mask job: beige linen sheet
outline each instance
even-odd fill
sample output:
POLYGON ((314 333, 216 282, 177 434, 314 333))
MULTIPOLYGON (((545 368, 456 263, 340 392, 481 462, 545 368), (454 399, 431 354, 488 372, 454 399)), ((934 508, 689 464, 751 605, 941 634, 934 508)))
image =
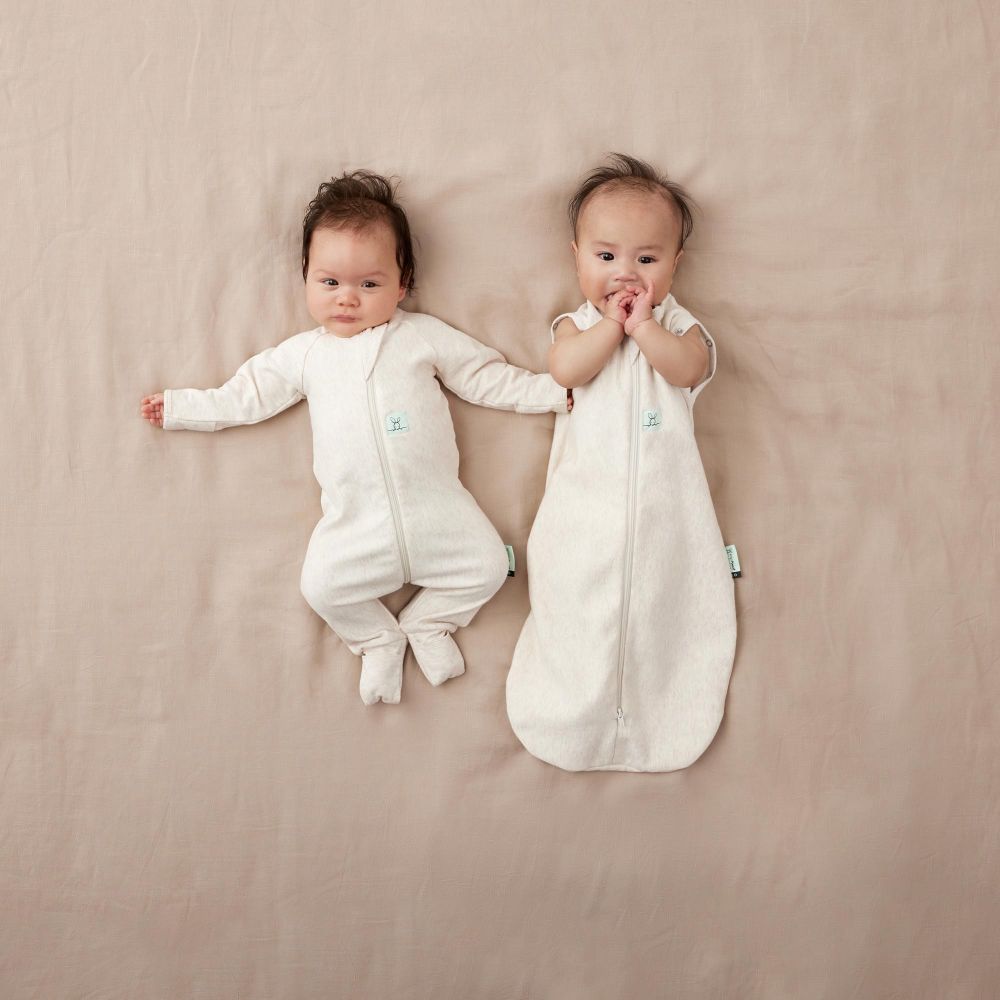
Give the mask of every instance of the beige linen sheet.
POLYGON ((998 650, 998 80, 1000 21, 995 4, 966 2, 638 3, 198 3, 11 0, 0 26, 0 320, 3 326, 0 546, 0 993, 4 1000, 397 998, 439 1000, 847 1000, 982 1000, 1000 993, 998 650), (702 207, 673 291, 724 345, 718 374, 696 405, 697 438, 725 542, 739 547, 738 646, 723 724, 710 749, 689 769, 671 774, 565 773, 528 755, 507 724, 503 685, 527 605, 524 546, 541 494, 554 417, 486 411, 451 397, 465 483, 518 557, 518 572, 458 638, 469 667, 464 677, 432 689, 407 656, 401 705, 366 708, 357 697, 359 664, 301 598, 298 573, 320 507, 304 404, 259 425, 210 435, 162 433, 138 418, 140 396, 173 386, 218 386, 251 355, 313 325, 304 309, 297 256, 302 213, 321 179, 360 165, 396 176, 418 240, 417 294, 404 307, 434 314, 536 372, 545 369, 550 317, 579 305, 564 207, 576 181, 610 149, 646 157, 689 188, 702 207))

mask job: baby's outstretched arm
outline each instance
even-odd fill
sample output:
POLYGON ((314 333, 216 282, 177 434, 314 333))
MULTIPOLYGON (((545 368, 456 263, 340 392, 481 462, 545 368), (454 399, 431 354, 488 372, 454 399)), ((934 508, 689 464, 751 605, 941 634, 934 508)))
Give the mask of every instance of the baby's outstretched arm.
POLYGON ((142 399, 139 414, 155 426, 168 430, 182 429, 202 431, 214 431, 233 426, 256 423, 273 416, 303 399, 306 395, 303 380, 305 357, 317 336, 315 331, 294 336, 248 359, 231 378, 220 387, 211 389, 168 389, 142 399))
POLYGON ((537 374, 508 363, 504 356, 464 333, 436 319, 428 318, 418 329, 435 352, 435 368, 442 382, 460 397, 477 405, 526 413, 566 412, 570 404, 567 391, 548 374, 537 374))

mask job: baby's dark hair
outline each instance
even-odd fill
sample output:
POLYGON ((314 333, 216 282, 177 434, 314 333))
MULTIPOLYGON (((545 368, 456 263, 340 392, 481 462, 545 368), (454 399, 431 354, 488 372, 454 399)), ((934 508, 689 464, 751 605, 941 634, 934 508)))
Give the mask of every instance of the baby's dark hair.
POLYGON ((583 182, 570 200, 568 210, 575 240, 577 234, 578 222, 585 203, 599 190, 639 190, 659 193, 680 212, 681 223, 681 236, 679 249, 681 249, 693 230, 692 206, 698 203, 678 184, 670 180, 646 162, 622 153, 609 153, 609 165, 595 168, 583 182))
POLYGON ((302 266, 303 280, 307 276, 311 238, 315 229, 328 228, 333 229, 348 228, 361 231, 381 223, 387 224, 395 236, 396 246, 396 260, 400 270, 400 285, 413 292, 415 276, 415 261, 409 225, 405 212, 395 199, 395 185, 382 176, 366 170, 356 170, 322 183, 308 207, 303 221, 302 266))

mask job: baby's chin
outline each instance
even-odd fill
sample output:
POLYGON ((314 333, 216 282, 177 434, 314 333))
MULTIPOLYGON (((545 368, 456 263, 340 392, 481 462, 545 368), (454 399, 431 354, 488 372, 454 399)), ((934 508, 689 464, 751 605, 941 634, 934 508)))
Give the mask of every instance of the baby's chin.
POLYGON ((351 323, 327 319, 322 324, 327 332, 341 338, 350 338, 364 332, 384 325, 392 319, 392 314, 383 318, 374 318, 351 323))

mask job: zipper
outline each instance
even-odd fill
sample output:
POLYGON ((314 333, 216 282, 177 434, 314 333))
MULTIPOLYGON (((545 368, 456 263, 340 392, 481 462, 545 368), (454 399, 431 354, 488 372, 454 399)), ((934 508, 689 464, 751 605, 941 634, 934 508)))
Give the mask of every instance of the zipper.
POLYGON ((623 581, 623 600, 621 617, 617 677, 617 700, 616 715, 618 727, 612 757, 613 761, 619 733, 623 724, 624 713, 622 703, 623 675, 631 583, 634 540, 634 514, 638 458, 637 457, 638 445, 637 438, 639 394, 638 389, 638 363, 633 359, 632 400, 632 418, 630 423, 629 446, 629 482, 627 528, 626 562, 623 581))
POLYGON ((387 494, 390 504, 403 573, 403 583, 411 582, 409 561, 403 534, 398 499, 389 469, 384 443, 382 430, 378 422, 373 390, 372 378, 370 376, 366 383, 370 417, 375 438, 387 494))

